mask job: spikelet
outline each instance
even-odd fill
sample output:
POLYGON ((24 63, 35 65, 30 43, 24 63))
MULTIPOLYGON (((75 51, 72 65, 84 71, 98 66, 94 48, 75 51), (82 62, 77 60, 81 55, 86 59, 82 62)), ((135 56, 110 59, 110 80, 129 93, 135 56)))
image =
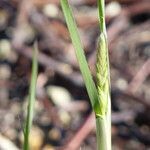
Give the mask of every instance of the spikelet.
POLYGON ((97 57, 96 70, 97 86, 98 95, 100 107, 100 112, 99 116, 103 116, 105 115, 107 111, 108 98, 110 90, 109 89, 109 68, 108 53, 108 49, 107 44, 106 35, 102 32, 100 35, 98 42, 97 51, 97 57))

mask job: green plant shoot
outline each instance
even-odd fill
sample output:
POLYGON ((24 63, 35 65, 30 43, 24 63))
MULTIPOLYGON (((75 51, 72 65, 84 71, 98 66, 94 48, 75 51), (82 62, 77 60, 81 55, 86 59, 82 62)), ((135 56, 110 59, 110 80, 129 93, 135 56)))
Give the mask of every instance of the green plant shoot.
POLYGON ((23 149, 25 150, 29 150, 29 138, 30 130, 32 125, 34 110, 35 96, 36 86, 37 76, 38 68, 37 55, 38 51, 37 48, 37 44, 34 44, 33 56, 32 63, 32 72, 30 85, 29 94, 28 108, 27 111, 27 118, 25 122, 24 137, 24 142, 23 149))
POLYGON ((85 84, 91 103, 94 113, 95 111, 96 121, 97 145, 97 150, 111 150, 111 116, 110 93, 110 86, 109 67, 108 48, 107 44, 107 40, 106 31, 104 9, 105 5, 104 4, 104 0, 98 0, 99 17, 100 25, 100 29, 101 33, 99 38, 97 52, 96 73, 97 81, 95 87, 95 84, 92 78, 90 70, 87 63, 83 48, 82 47, 81 41, 77 30, 77 26, 74 19, 72 12, 72 11, 67 0, 61 0, 61 4, 62 8, 66 21, 70 34, 76 53, 76 55, 80 68, 85 84))
POLYGON ((96 121, 97 139, 97 149, 100 150, 111 150, 111 111, 110 92, 110 75, 109 66, 108 47, 107 38, 105 20, 105 1, 103 0, 98 0, 99 19, 100 32, 101 32, 99 37, 97 51, 96 73, 97 80, 97 84, 98 98, 100 102, 101 110, 101 116, 96 116, 96 121))

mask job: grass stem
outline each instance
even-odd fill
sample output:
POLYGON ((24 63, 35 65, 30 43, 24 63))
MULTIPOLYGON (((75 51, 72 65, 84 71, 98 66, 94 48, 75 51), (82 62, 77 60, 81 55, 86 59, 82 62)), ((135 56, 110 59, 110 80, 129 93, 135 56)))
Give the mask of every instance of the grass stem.
POLYGON ((100 36, 98 41, 97 54, 96 70, 97 84, 98 98, 100 102, 100 106, 102 114, 99 117, 97 114, 96 118, 97 142, 97 150, 111 150, 111 111, 110 92, 110 76, 109 65, 108 46, 107 37, 105 21, 105 1, 103 0, 98 0, 98 4, 100 27, 100 36))
POLYGON ((95 84, 92 78, 90 70, 87 63, 83 48, 82 47, 81 41, 77 30, 77 26, 73 16, 72 11, 67 0, 61 0, 61 4, 62 8, 66 21, 70 34, 72 42, 76 52, 76 55, 80 68, 85 84, 91 103, 94 113, 95 111, 96 121, 97 143, 97 150, 111 150, 111 116, 110 93, 110 86, 109 63, 108 52, 107 39, 106 32, 105 17, 105 13, 104 9, 105 5, 104 0, 98 0, 99 16, 100 26, 100 30, 101 32, 98 44, 97 52, 96 73, 97 81, 95 86, 95 84))
POLYGON ((27 118, 25 122, 24 137, 24 142, 23 149, 25 150, 29 150, 29 135, 32 124, 33 118, 34 109, 35 97, 36 86, 37 76, 38 67, 37 56, 38 51, 37 48, 37 43, 36 45, 35 43, 33 52, 32 67, 32 72, 30 85, 29 94, 28 108, 27 111, 27 118))

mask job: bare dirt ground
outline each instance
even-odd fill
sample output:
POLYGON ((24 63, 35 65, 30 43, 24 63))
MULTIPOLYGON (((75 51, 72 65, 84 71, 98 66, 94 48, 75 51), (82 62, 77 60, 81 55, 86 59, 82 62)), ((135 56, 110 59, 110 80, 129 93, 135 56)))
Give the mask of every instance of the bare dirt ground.
MULTIPOLYGON (((34 122, 30 137, 31 150, 53 150, 57 149, 62 150, 96 150, 95 127, 95 121, 91 109, 89 101, 76 59, 74 51, 65 22, 59 1, 60 0, 0 0, 0 150, 14 150, 21 149, 23 140, 22 135, 28 97, 28 90, 30 81, 32 52, 34 40, 38 42, 39 54, 38 60, 39 64, 39 71, 37 83, 37 89, 34 122)), ((112 144, 114 150, 150 150, 150 67, 150 4, 149 0, 120 0, 114 1, 110 0, 106 0, 106 15, 107 29, 109 45, 111 76, 112 119, 112 144)), ((98 36, 100 32, 98 26, 98 16, 96 0, 69 0, 73 9, 74 15, 79 28, 79 31, 84 48, 93 76, 95 76, 96 45, 98 36)))

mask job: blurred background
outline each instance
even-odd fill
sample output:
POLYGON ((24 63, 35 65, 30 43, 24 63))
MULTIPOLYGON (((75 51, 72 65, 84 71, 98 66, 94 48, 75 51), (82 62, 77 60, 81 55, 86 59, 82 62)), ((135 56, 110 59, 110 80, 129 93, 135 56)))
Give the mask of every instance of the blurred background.
MULTIPOLYGON (((53 150, 57 149, 64 150, 96 150, 95 125, 95 121, 91 109, 88 96, 83 82, 74 51, 64 19, 59 0, 0 0, 0 150, 17 150, 21 149, 23 140, 22 132, 24 127, 24 122, 28 97, 28 90, 30 81, 32 52, 34 41, 38 41, 39 55, 38 59, 39 65, 39 74, 38 74, 34 121, 30 137, 31 150, 53 150)), ((114 150, 150 150, 150 58, 150 0, 106 0, 106 18, 109 47, 111 75, 112 118, 112 142, 114 150)), ((98 17, 96 0, 69 0, 72 7, 88 62, 93 75, 95 77, 96 45, 99 32, 98 17)))

